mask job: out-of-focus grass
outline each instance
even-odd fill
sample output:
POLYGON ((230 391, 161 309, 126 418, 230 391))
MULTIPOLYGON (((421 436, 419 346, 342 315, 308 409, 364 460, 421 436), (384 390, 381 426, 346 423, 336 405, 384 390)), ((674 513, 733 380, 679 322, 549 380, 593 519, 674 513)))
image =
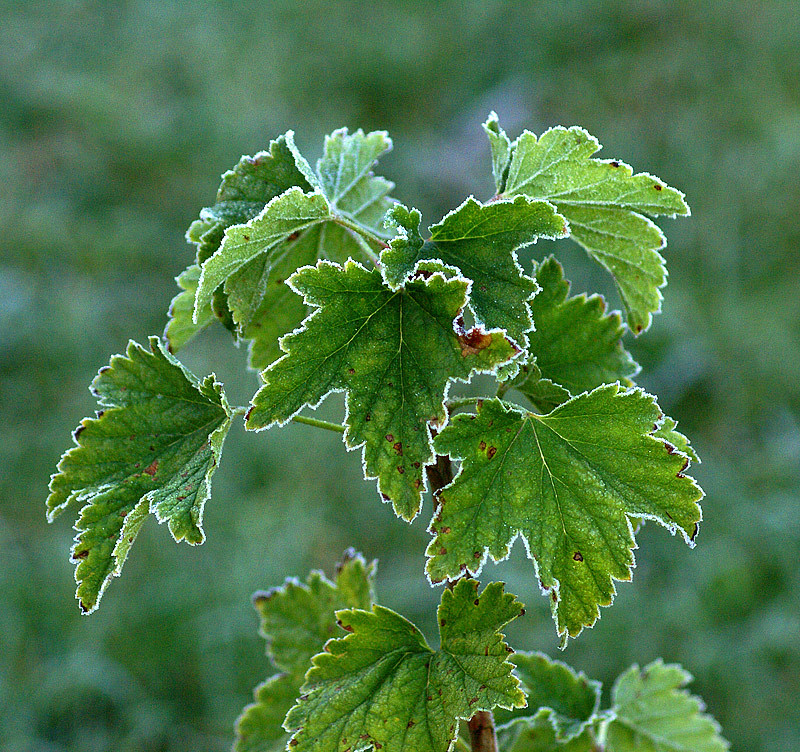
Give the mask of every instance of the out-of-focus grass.
MULTIPOLYGON (((97 614, 81 619, 72 594, 68 520, 44 524, 45 486, 73 426, 94 407, 86 388, 95 370, 128 341, 162 330, 175 276, 192 257, 181 235, 199 208, 212 199, 219 173, 291 126, 305 151, 318 155, 322 134, 338 126, 390 129, 396 143, 382 170, 398 183, 397 196, 433 222, 468 195, 490 196, 489 159, 479 122, 494 108, 509 131, 582 124, 606 144, 604 151, 685 190, 695 216, 666 223, 670 277, 663 310, 650 332, 630 345, 644 367, 640 380, 694 440, 705 463, 695 471, 708 493, 698 547, 692 552, 651 524, 643 530, 634 583, 620 585, 617 604, 562 657, 606 682, 631 661, 647 662, 657 655, 684 662, 736 749, 773 752, 800 748, 800 594, 799 578, 800 406, 800 185, 800 25, 794 3, 728 1, 355 3, 53 2, 0 4, 0 416, 5 429, 0 436, 0 747, 16 750, 130 750, 227 749, 233 717, 268 669, 248 594, 319 565, 328 568, 348 544, 380 558, 379 591, 383 601, 432 628, 431 611, 438 598, 422 577, 426 514, 411 527, 397 520, 360 475, 358 456, 343 452, 338 437, 297 425, 253 436, 236 429, 229 439, 206 516, 208 543, 198 549, 172 544, 166 530, 149 523, 97 614)), ((547 608, 521 551, 485 577, 502 577, 530 608, 511 636, 518 648, 556 650, 547 608)), ((189 367, 222 376, 234 401, 244 404, 257 386, 223 332, 209 332, 185 351, 189 367)), ((619 305, 607 279, 567 243, 535 247, 562 256, 576 291, 600 289, 619 305)))

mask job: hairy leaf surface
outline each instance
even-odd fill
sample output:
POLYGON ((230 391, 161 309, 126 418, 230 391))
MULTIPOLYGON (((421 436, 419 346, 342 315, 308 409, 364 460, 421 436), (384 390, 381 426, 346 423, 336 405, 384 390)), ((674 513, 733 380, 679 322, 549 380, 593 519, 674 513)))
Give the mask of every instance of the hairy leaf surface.
MULTIPOLYGON (((589 256, 606 268, 613 276, 628 313, 628 324, 636 334, 649 327, 652 313, 660 311, 661 289, 667 281, 664 260, 659 251, 667 244, 663 233, 647 216, 689 215, 683 194, 647 173, 634 174, 629 166, 619 161, 593 159, 592 155, 601 148, 597 140, 581 127, 555 127, 538 137, 526 130, 509 148, 509 162, 501 196, 527 195, 532 198, 552 202, 568 222, 572 238, 585 248, 589 256)), ((494 165, 503 164, 502 149, 506 140, 495 119, 487 120, 487 131, 491 137, 494 165)))
POLYGON ((690 674, 677 665, 666 665, 658 660, 641 669, 635 665, 619 677, 612 690, 612 701, 616 719, 608 725, 606 749, 611 752, 724 752, 729 749, 729 744, 720 734, 720 729, 715 720, 703 712, 704 706, 700 699, 689 694, 683 687, 693 679, 690 674))
POLYGON ((635 543, 630 519, 652 518, 673 532, 680 531, 687 542, 693 542, 701 515, 698 503, 703 494, 693 480, 683 474, 690 460, 653 434, 662 415, 654 399, 640 390, 623 390, 615 383, 577 396, 547 415, 537 415, 496 400, 484 401, 476 416, 460 414, 435 439, 436 452, 463 460, 459 474, 439 495, 440 508, 430 527, 435 536, 429 545, 427 570, 434 583, 464 571, 479 572, 488 554, 495 562, 505 558, 516 535, 522 535, 538 573, 541 588, 550 594, 553 613, 562 643, 596 621, 600 606, 610 604, 615 592, 613 581, 631 579, 635 543))
POLYGON ((299 752, 338 752, 348 747, 354 752, 372 747, 387 752, 446 752, 457 735, 459 719, 469 719, 476 711, 523 706, 525 700, 508 659, 508 648, 499 630, 522 612, 521 604, 511 595, 504 593, 502 583, 490 583, 479 595, 477 581, 460 579, 452 591, 444 591, 438 613, 441 648, 433 650, 416 627, 395 612, 376 605, 371 611, 345 610, 336 614, 349 636, 329 642, 325 652, 316 656, 302 691, 306 693, 286 717, 286 728, 295 732, 289 746, 299 752))
POLYGON ((109 367, 103 367, 91 386, 103 408, 96 418, 85 418, 74 434, 77 446, 65 452, 51 481, 47 508, 50 521, 73 501, 82 503, 71 559, 76 562, 77 597, 84 613, 94 611, 112 576, 119 574, 132 543, 148 513, 153 513, 159 522, 166 521, 173 538, 195 544, 203 543, 202 519, 204 506, 210 494, 210 481, 220 457, 231 414, 221 387, 212 374, 200 381, 167 352, 156 336, 149 339, 149 350, 131 341, 124 356, 114 356, 109 367))
POLYGON ((397 289, 412 272, 417 262, 423 259, 438 260, 457 269, 472 282, 470 306, 478 322, 492 328, 502 328, 523 348, 527 342, 527 334, 533 326, 530 315, 529 302, 538 290, 536 283, 522 272, 515 253, 518 248, 534 243, 540 237, 554 238, 566 236, 566 223, 549 203, 520 196, 512 201, 499 201, 484 205, 471 198, 430 228, 431 239, 424 243, 419 233, 420 213, 400 206, 394 208, 391 216, 402 232, 381 255, 384 277, 389 285, 397 289))
POLYGON ((596 752, 600 748, 595 745, 591 732, 587 729, 578 736, 565 741, 558 740, 553 727, 548 718, 536 715, 532 717, 520 717, 497 729, 498 745, 503 752, 596 752))
POLYGON ((265 382, 254 398, 247 419, 248 429, 259 429, 286 422, 306 405, 317 406, 331 391, 347 391, 345 443, 351 449, 362 446, 366 478, 378 478, 379 491, 393 503, 396 514, 410 521, 419 511, 424 484, 423 467, 433 460, 429 424, 443 425, 447 419, 443 401, 451 379, 467 380, 473 372, 489 372, 517 352, 501 331, 461 330, 453 325, 467 301, 468 281, 452 275, 439 265, 426 265, 402 288, 394 290, 384 284, 378 269, 368 270, 352 261, 343 266, 322 260, 317 266, 300 269, 289 282, 316 310, 304 323, 303 328, 283 338, 280 344, 286 354, 261 374, 265 382))
POLYGON ((582 673, 578 673, 562 662, 553 660, 541 653, 517 653, 510 659, 515 665, 515 673, 521 681, 522 687, 527 699, 527 708, 510 711, 500 711, 495 718, 499 727, 517 718, 542 719, 548 722, 554 733, 554 739, 561 743, 581 735, 590 724, 596 720, 600 701, 601 686, 599 682, 591 681, 582 673))
POLYGON ((321 572, 312 572, 304 584, 290 579, 280 588, 254 594, 254 603, 261 616, 261 633, 268 642, 268 654, 274 666, 281 672, 260 685, 255 689, 255 702, 245 708, 236 725, 237 738, 234 747, 235 752, 278 752, 285 749, 289 738, 282 725, 287 712, 296 702, 312 657, 322 651, 325 642, 338 634, 335 611, 348 608, 369 609, 374 601, 373 588, 376 562, 367 564, 362 555, 350 549, 337 567, 335 580, 331 583, 321 572))

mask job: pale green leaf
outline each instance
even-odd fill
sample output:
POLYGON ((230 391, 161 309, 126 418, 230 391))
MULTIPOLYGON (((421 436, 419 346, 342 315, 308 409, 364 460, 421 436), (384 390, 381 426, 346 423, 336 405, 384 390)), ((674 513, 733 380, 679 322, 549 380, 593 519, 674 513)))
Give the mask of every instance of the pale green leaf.
POLYGON ((612 704, 616 717, 607 728, 606 752, 724 752, 729 749, 729 743, 721 736, 719 726, 713 718, 703 712, 704 706, 700 699, 688 693, 683 687, 693 679, 690 674, 677 665, 666 665, 658 660, 641 669, 635 665, 619 677, 612 690, 612 704))
POLYGON ((331 218, 329 203, 320 193, 305 193, 299 188, 292 188, 268 202, 260 214, 245 224, 233 225, 227 229, 221 248, 203 264, 195 300, 195 318, 211 300, 215 290, 244 266, 262 254, 268 253, 282 244, 293 235, 331 218))
POLYGON ((667 282, 663 258, 658 252, 666 243, 663 233, 647 216, 689 215, 689 210, 682 193, 665 185, 662 181, 647 173, 633 174, 629 166, 619 161, 593 159, 592 155, 600 149, 598 141, 583 129, 555 127, 538 137, 526 131, 515 141, 502 196, 524 195, 552 202, 569 223, 571 236, 586 249, 589 255, 612 274, 628 313, 628 325, 637 334, 650 326, 651 314, 660 310, 661 288, 667 282))
POLYGON ((502 193, 505 186, 512 153, 512 145, 504 130, 499 126, 498 115, 492 111, 483 126, 489 140, 492 160, 492 170, 496 188, 498 194, 502 193))
POLYGON ((422 244, 418 229, 420 214, 398 206, 393 210, 392 219, 404 228, 396 242, 381 254, 384 277, 393 288, 400 286, 413 271, 418 261, 434 259, 456 268, 472 282, 469 305, 479 323, 491 328, 502 328, 523 348, 527 343, 527 334, 533 326, 530 315, 529 302, 538 290, 536 283, 523 273, 516 257, 516 249, 534 243, 540 237, 555 238, 566 234, 564 218, 557 214, 551 204, 520 196, 512 201, 498 201, 483 205, 471 197, 430 229, 431 239, 422 244))
POLYGON ((182 292, 175 296, 171 302, 168 315, 169 319, 164 334, 170 352, 176 353, 195 335, 213 321, 215 317, 210 305, 205 306, 200 312, 196 324, 193 318, 195 295, 200 274, 200 267, 196 264, 190 266, 177 277, 176 281, 182 292))
POLYGON ((96 418, 85 418, 74 434, 77 446, 67 451, 60 461, 57 474, 52 477, 47 507, 50 521, 73 501, 84 504, 75 528, 78 532, 71 556, 76 563, 77 596, 84 613, 94 611, 112 576, 119 575, 127 553, 148 512, 154 514, 159 522, 166 521, 173 538, 195 544, 203 543, 202 521, 204 505, 210 494, 210 481, 221 454, 223 442, 229 428, 231 414, 220 385, 212 375, 200 381, 167 352, 157 337, 150 337, 148 350, 131 341, 125 356, 114 356, 109 367, 103 367, 91 386, 103 408, 96 418))
POLYGON ((440 508, 429 529, 436 535, 429 546, 427 571, 434 583, 466 571, 478 573, 488 554, 495 562, 505 558, 515 537, 521 534, 537 571, 541 588, 547 591, 562 644, 598 619, 600 606, 611 604, 615 591, 614 580, 629 580, 632 574, 634 541, 631 519, 653 519, 673 532, 680 531, 687 543, 693 544, 701 514, 698 503, 703 493, 693 480, 683 474, 690 460, 653 435, 661 414, 653 397, 637 389, 624 390, 615 383, 578 395, 544 417, 496 400, 484 401, 477 415, 459 414, 435 439, 436 452, 463 460, 457 478, 439 494, 440 508))
POLYGON ((251 365, 256 368, 266 367, 280 354, 277 339, 300 324, 307 310, 301 301, 291 299, 282 283, 298 268, 322 258, 342 262, 349 258, 372 258, 384 243, 383 217, 393 201, 388 195, 394 184, 370 171, 378 158, 392 147, 385 132, 347 134, 347 129, 339 129, 326 138, 324 154, 314 172, 295 147, 291 132, 280 139, 280 166, 292 165, 285 177, 294 181, 259 204, 257 213, 248 216, 232 214, 232 207, 245 206, 252 208, 258 202, 224 201, 201 213, 201 224, 190 227, 190 234, 204 249, 203 270, 196 298, 196 306, 203 306, 212 301, 216 313, 222 318, 229 312, 231 325, 240 337, 251 340, 251 365), (224 218, 215 216, 221 211, 225 212, 224 218))
POLYGON ((573 397, 568 390, 549 379, 544 378, 535 360, 531 359, 526 363, 518 364, 518 373, 508 384, 526 396, 539 413, 548 413, 573 397))
POLYGON ((340 752, 348 747, 354 752, 371 748, 392 752, 447 752, 457 735, 459 719, 469 719, 477 710, 518 707, 525 703, 508 659, 509 650, 499 630, 523 611, 519 602, 511 595, 504 593, 502 583, 490 583, 479 595, 477 581, 461 579, 451 591, 444 591, 438 613, 441 648, 433 651, 415 626, 389 609, 374 605, 371 612, 356 609, 336 613, 348 636, 328 643, 325 652, 315 656, 303 689, 304 695, 287 716, 285 727, 295 732, 289 746, 299 752, 340 752))
MULTIPOLYGON (((561 402, 578 393, 591 390, 603 384, 618 381, 627 386, 633 385, 629 378, 640 370, 622 344, 621 339, 626 330, 617 312, 605 314, 605 300, 600 295, 580 295, 569 297, 569 283, 564 279, 562 266, 551 256, 535 268, 535 279, 542 289, 531 303, 531 309, 537 329, 529 335, 528 354, 519 376, 510 384, 530 397, 537 408, 547 401, 541 397, 554 398, 558 396, 552 388, 545 390, 541 380, 564 388, 561 402)), ((547 405, 551 410, 560 402, 547 405)))
POLYGON ((553 729, 555 741, 564 742, 580 735, 596 720, 600 701, 601 686, 599 682, 591 681, 582 673, 577 673, 564 663, 553 660, 541 653, 516 653, 511 659, 515 666, 515 673, 520 680, 527 699, 527 708, 497 714, 496 721, 499 727, 516 718, 545 719, 553 729))
POLYGON ((450 380, 467 380, 474 372, 489 372, 516 353, 502 332, 476 328, 466 331, 454 325, 467 301, 468 282, 434 264, 420 267, 419 274, 395 291, 384 284, 378 269, 369 270, 352 261, 343 266, 323 261, 300 270, 289 280, 292 286, 316 311, 306 320, 302 328, 280 340, 286 354, 261 374, 265 382, 253 400, 246 427, 256 430, 289 421, 303 406, 316 406, 332 391, 347 391, 345 444, 351 449, 363 446, 365 478, 378 478, 378 488, 400 516, 410 521, 419 512, 424 484, 424 467, 433 460, 429 424, 443 425, 446 420, 444 401, 450 380))
POLYGON ((361 554, 349 549, 337 567, 335 580, 331 583, 321 572, 312 572, 304 584, 288 579, 281 588, 255 594, 254 603, 261 616, 261 634, 268 640, 268 654, 274 666, 282 672, 258 686, 255 691, 255 702, 245 708, 237 722, 234 752, 277 752, 286 748, 289 737, 282 725, 287 712, 296 702, 312 657, 321 651, 326 641, 338 633, 335 611, 346 608, 369 609, 374 601, 373 587, 376 563, 367 563, 361 554))

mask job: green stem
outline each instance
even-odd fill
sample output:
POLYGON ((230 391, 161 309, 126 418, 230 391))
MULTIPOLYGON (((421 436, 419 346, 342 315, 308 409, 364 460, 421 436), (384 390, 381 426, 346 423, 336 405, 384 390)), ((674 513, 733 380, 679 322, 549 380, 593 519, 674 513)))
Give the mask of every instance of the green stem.
POLYGON ((482 397, 461 397, 459 398, 455 398, 447 401, 446 408, 450 411, 463 407, 478 405, 485 399, 482 397))
POLYGON ((342 425, 322 420, 297 415, 292 418, 293 423, 294 422, 340 433, 344 433, 345 427, 342 425))
POLYGON ((511 387, 511 382, 509 379, 508 381, 499 383, 496 395, 497 398, 502 398, 511 387))
POLYGON ((386 238, 380 236, 371 229, 356 221, 342 215, 337 215, 333 221, 344 227, 354 231, 363 237, 368 238, 383 248, 389 247, 386 238))

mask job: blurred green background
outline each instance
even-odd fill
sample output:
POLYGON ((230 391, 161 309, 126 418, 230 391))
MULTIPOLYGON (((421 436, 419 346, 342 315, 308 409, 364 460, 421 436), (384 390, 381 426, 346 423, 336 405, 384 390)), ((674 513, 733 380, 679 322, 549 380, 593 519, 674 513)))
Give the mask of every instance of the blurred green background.
MULTIPOLYGON (((607 683, 628 664, 658 657, 683 662, 736 750, 783 752, 800 749, 800 209, 800 18, 794 0, 622 0, 403 2, 181 2, 166 0, 0 2, 0 476, 0 746, 3 750, 226 750, 234 718, 269 671, 249 594, 315 567, 330 568, 348 544, 380 559, 379 597, 431 631, 437 598, 422 576, 427 512, 411 526, 396 519, 360 475, 359 457, 343 450, 338 436, 297 425, 256 435, 232 431, 206 512, 207 544, 178 547, 154 521, 146 525, 120 579, 112 583, 97 614, 80 617, 68 557, 72 533, 67 514, 50 527, 43 520, 47 481, 77 422, 95 407, 86 388, 98 367, 133 339, 162 331, 175 276, 194 256, 182 233, 201 207, 212 202, 220 173, 291 127, 309 158, 320 155, 322 134, 340 126, 389 129, 396 143, 380 170, 399 185, 394 195, 434 222, 468 195, 491 196, 488 148, 479 124, 495 108, 509 133, 581 123, 604 143, 603 157, 620 158, 684 190, 695 213, 690 220, 666 221, 670 277, 662 315, 632 349, 644 368, 639 380, 692 438, 704 462, 694 472, 708 493, 698 546, 693 551, 652 524, 644 527, 633 584, 620 584, 616 605, 559 657, 607 683)), ((484 571, 484 579, 504 578, 529 608, 508 635, 516 647, 558 653, 549 610, 518 544, 510 561, 484 571)), ((243 370, 246 357, 220 328, 206 332, 181 355, 197 373, 217 372, 235 403, 248 401, 257 379, 243 370)), ((568 240, 536 249, 560 255, 576 291, 599 289, 620 305, 608 282, 568 240)), ((341 415, 341 401, 332 400, 327 415, 341 415)))

